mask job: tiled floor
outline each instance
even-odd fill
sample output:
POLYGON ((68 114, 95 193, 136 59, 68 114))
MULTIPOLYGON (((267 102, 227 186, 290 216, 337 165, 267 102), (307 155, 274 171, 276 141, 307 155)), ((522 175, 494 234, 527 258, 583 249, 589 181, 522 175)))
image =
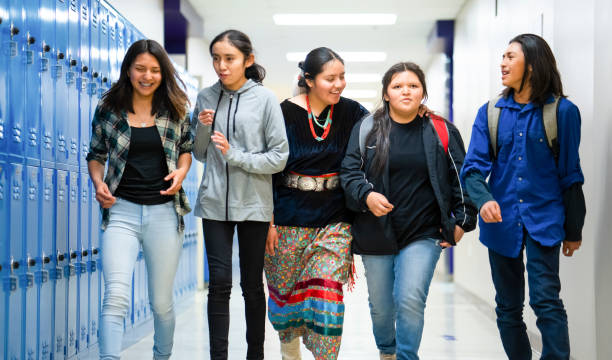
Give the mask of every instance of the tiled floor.
MULTIPOLYGON (((425 327, 419 355, 423 360, 460 359, 469 360, 485 360, 506 359, 498 334, 494 320, 482 311, 469 295, 456 288, 453 284, 435 280, 431 287, 425 317, 425 327)), ((346 310, 345 321, 342 345, 339 358, 349 360, 378 359, 378 353, 373 338, 367 300, 367 291, 360 258, 356 257, 358 276, 354 291, 345 293, 346 310)), ((177 319, 173 359, 209 359, 208 334, 206 319, 206 292, 199 292, 188 309, 181 312, 177 319)), ((245 359, 246 351, 243 301, 238 283, 239 275, 235 272, 234 277, 235 282, 231 300, 231 319, 229 341, 229 359, 245 359)), ((152 359, 152 334, 125 350, 122 355, 122 359, 152 359)), ((265 351, 266 359, 280 359, 278 336, 267 321, 265 351)), ((303 360, 313 359, 309 352, 302 346, 303 360)))

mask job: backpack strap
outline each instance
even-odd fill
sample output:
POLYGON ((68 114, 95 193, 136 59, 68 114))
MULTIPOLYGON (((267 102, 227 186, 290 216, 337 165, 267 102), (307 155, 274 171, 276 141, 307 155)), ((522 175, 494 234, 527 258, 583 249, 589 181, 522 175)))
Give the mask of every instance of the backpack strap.
POLYGON ((497 159, 497 137, 499 121, 501 109, 495 106, 497 102, 501 99, 502 95, 500 95, 493 99, 489 100, 487 107, 487 118, 489 133, 489 138, 493 159, 497 159))
POLYGON ((549 148, 550 148, 556 161, 558 161, 559 154, 560 150, 558 140, 557 118, 560 101, 560 98, 555 96, 554 101, 550 103, 544 105, 542 109, 542 114, 543 124, 549 148))
POLYGON ((363 120, 360 125, 359 134, 359 147, 362 159, 363 158, 365 157, 366 143, 366 139, 371 130, 373 126, 373 117, 374 116, 370 115, 363 119, 363 120))
POLYGON ((448 153, 449 138, 448 129, 444 119, 441 117, 433 114, 429 114, 432 123, 437 133, 443 147, 446 153, 448 153))

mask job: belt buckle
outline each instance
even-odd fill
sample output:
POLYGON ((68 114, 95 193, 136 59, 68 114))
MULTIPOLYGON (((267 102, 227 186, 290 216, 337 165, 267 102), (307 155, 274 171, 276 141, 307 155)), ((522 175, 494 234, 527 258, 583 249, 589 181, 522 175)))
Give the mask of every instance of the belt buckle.
POLYGON ((336 175, 326 179, 325 186, 325 188, 328 190, 332 190, 336 189, 339 185, 339 177, 336 175))
POLYGON ((297 188, 302 191, 311 191, 316 190, 317 186, 317 182, 314 178, 297 176, 297 188))

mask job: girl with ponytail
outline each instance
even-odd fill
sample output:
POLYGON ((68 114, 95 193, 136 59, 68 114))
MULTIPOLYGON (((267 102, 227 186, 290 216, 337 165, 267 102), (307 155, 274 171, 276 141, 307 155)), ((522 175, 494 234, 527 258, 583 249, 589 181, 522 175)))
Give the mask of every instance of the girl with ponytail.
POLYGON ((199 92, 192 124, 194 134, 194 156, 206 165, 195 208, 195 215, 202 218, 206 250, 210 276, 207 308, 211 359, 228 359, 229 301, 232 284, 232 246, 235 228, 237 227, 240 256, 240 282, 245 303, 247 354, 246 359, 263 359, 266 305, 262 278, 266 238, 273 211, 272 174, 283 171, 289 153, 283 117, 275 95, 260 84, 265 76, 264 68, 255 63, 251 41, 246 34, 236 30, 227 30, 216 36, 211 43, 210 51, 219 82, 199 92))

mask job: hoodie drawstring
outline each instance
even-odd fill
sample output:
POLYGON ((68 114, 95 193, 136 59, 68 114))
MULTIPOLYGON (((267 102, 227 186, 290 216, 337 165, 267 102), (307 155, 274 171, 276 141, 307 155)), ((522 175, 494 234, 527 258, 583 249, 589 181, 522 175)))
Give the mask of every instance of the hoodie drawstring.
POLYGON ((238 92, 235 106, 235 110, 233 116, 233 125, 232 134, 235 134, 235 132, 236 124, 235 126, 236 120, 236 115, 238 108, 240 97, 241 94, 239 93, 238 92))
POLYGON ((218 108, 223 96, 224 92, 225 91, 221 90, 218 100, 215 110, 215 112, 213 116, 213 119, 211 128, 211 132, 215 133, 214 132, 214 129, 217 112, 218 108))

